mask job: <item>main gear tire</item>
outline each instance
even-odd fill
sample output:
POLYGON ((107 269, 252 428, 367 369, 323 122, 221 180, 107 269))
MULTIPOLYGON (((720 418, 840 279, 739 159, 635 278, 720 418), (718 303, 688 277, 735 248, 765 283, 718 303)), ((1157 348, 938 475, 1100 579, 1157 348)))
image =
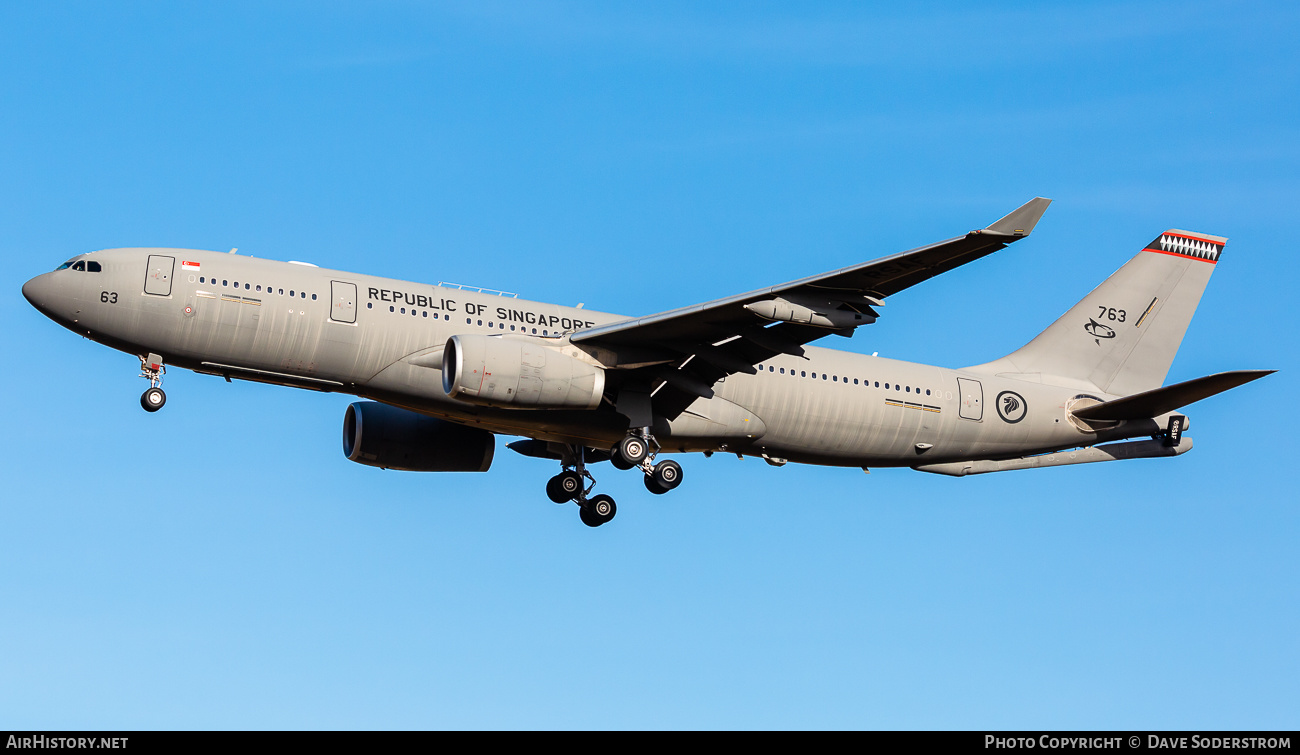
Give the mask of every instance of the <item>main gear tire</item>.
POLYGON ((566 503, 576 499, 583 490, 583 478, 578 473, 570 470, 562 472, 549 480, 546 487, 547 496, 554 502, 558 504, 566 503))
POLYGON ((656 484, 666 492, 676 488, 682 482, 682 468, 677 462, 670 460, 664 460, 654 466, 650 476, 654 478, 656 484))
POLYGON ((645 439, 635 435, 629 435, 622 440, 615 449, 618 457, 631 468, 638 465, 645 459, 649 452, 649 445, 645 439))

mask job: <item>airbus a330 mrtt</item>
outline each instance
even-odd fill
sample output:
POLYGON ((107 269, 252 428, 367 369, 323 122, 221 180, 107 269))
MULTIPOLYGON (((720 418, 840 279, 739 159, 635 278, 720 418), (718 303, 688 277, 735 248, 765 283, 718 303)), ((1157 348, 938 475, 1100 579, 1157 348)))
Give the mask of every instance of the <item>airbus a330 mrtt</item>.
POLYGON ((602 461, 641 474, 650 493, 666 493, 682 483, 682 467, 668 453, 737 453, 780 466, 788 462, 855 467, 902 467, 953 475, 1182 454, 1191 447, 1183 406, 1266 375, 1263 370, 1225 372, 1165 387, 1161 386, 1225 243, 1224 237, 1168 229, 1021 350, 984 364, 952 370, 807 345, 828 335, 846 336, 875 321, 885 300, 929 278, 990 254, 1029 235, 1051 200, 1035 198, 987 227, 924 247, 772 287, 647 316, 632 317, 529 301, 485 289, 416 283, 216 252, 165 248, 121 248, 85 253, 25 283, 22 294, 42 313, 77 334, 138 357, 149 386, 140 400, 146 411, 158 411, 166 401, 161 385, 166 364, 207 374, 364 397, 345 411, 342 449, 349 460, 382 468, 423 471, 487 471, 493 458, 496 435, 524 436, 509 449, 558 462, 562 470, 545 486, 551 501, 577 502, 583 523, 596 527, 615 517, 616 505, 608 495, 594 494, 590 465, 602 461))

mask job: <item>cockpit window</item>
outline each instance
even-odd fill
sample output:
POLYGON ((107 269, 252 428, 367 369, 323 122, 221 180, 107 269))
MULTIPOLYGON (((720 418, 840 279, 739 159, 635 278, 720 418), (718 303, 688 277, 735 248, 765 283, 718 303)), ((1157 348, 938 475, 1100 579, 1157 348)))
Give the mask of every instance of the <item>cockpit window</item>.
POLYGON ((98 273, 102 271, 101 264, 95 261, 87 261, 87 272, 98 273))
POLYGON ((72 265, 72 269, 76 271, 85 271, 85 261, 78 261, 72 265))
POLYGON ((69 260, 56 268, 56 271, 70 268, 73 264, 74 260, 69 260))

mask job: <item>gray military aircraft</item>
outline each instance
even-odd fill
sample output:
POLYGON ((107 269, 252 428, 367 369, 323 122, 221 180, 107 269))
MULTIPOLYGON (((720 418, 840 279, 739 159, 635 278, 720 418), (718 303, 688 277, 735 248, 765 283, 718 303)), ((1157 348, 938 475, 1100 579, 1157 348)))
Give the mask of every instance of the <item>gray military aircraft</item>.
POLYGON ((506 446, 524 455, 558 461, 562 470, 546 484, 555 503, 578 502, 583 523, 597 527, 615 517, 615 501, 596 494, 588 465, 607 460, 621 470, 639 469, 650 492, 661 495, 682 483, 682 467, 660 453, 725 452, 761 457, 771 464, 898 467, 958 476, 998 471, 1182 454, 1192 446, 1183 406, 1269 374, 1264 370, 1226 372, 1161 387, 1227 239, 1168 229, 1025 347, 989 363, 953 370, 810 346, 810 342, 875 322, 886 299, 924 280, 990 254, 1030 234, 1051 200, 1037 197, 985 228, 938 243, 765 289, 639 318, 522 300, 502 292, 449 284, 420 284, 211 251, 156 248, 111 249, 80 255, 23 285, 23 295, 43 314, 80 335, 138 357, 149 386, 140 399, 147 412, 163 408, 165 364, 206 374, 367 397, 346 409, 342 450, 351 461, 382 468, 421 471, 487 471, 493 459, 496 434, 526 437, 506 446))

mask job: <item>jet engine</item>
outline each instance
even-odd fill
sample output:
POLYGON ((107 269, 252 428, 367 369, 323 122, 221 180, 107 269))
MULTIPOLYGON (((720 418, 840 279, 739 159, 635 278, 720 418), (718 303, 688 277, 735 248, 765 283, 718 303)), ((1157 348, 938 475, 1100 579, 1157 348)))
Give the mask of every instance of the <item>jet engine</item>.
POLYGON ((494 435, 486 430, 468 427, 384 404, 366 401, 351 404, 346 411, 343 428, 343 451, 347 458, 358 463, 381 468, 408 471, 449 472, 485 472, 493 460, 495 442, 494 435))
POLYGON ((452 398, 466 402, 510 408, 559 408, 594 409, 600 404, 605 385, 604 369, 528 339, 475 335, 456 335, 449 339, 443 351, 442 377, 444 390, 452 398))

